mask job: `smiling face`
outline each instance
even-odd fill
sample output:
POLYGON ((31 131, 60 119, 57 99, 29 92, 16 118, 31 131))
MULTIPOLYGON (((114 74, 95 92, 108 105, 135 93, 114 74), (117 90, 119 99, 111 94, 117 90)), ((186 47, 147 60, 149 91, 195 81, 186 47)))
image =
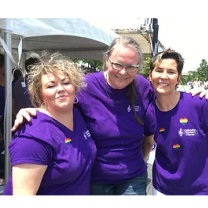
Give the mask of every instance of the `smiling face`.
POLYGON ((75 86, 70 83, 70 80, 63 72, 59 71, 56 76, 52 73, 43 74, 41 77, 42 94, 42 98, 47 107, 47 110, 54 113, 61 112, 65 112, 72 109, 75 97, 75 86))
POLYGON ((115 70, 111 62, 117 62, 126 65, 137 65, 139 62, 140 61, 138 53, 131 47, 130 46, 126 46, 122 44, 121 44, 113 50, 110 56, 111 61, 110 61, 108 56, 106 56, 106 62, 108 77, 107 75, 107 80, 110 85, 115 89, 122 89, 129 85, 134 79, 137 73, 137 70, 132 73, 127 72, 125 68, 121 70, 115 70))
POLYGON ((179 82, 180 78, 180 76, 178 73, 177 66, 177 62, 173 59, 164 59, 159 63, 157 63, 152 71, 151 73, 150 71, 150 80, 154 89, 155 89, 156 93, 163 94, 168 94, 172 93, 176 91, 176 86, 179 82))

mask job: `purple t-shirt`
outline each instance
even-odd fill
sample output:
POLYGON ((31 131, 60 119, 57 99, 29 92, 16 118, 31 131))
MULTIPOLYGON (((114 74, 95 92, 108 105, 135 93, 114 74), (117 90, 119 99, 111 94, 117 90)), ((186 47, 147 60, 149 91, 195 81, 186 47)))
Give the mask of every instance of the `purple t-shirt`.
MULTIPOLYGON (((78 109, 74 109, 74 130, 72 131, 56 120, 38 111, 37 113, 37 117, 33 118, 31 122, 25 124, 16 132, 14 137, 9 146, 11 164, 14 165, 22 163, 47 165, 48 166, 44 175, 42 181, 38 190, 37 195, 90 195, 90 176, 93 162, 96 156, 96 148, 94 142, 78 109)), ((4 195, 12 195, 12 175, 10 177, 4 191, 4 195)))
POLYGON ((155 137, 157 145, 156 156, 153 168, 153 184, 156 189, 162 193, 168 195, 208 195, 208 135, 207 137, 208 130, 208 102, 204 99, 200 100, 199 96, 193 97, 189 94, 181 92, 180 102, 172 110, 165 112, 160 111, 154 103, 155 112, 157 121, 157 125, 155 137))
POLYGON ((136 76, 136 89, 137 97, 135 105, 135 110, 140 119, 144 122, 144 126, 138 124, 134 117, 134 114, 131 108, 129 99, 126 97, 127 93, 128 87, 120 90, 111 88, 105 80, 103 72, 91 74, 86 76, 87 85, 88 85, 86 89, 80 92, 79 97, 79 106, 83 114, 89 130, 95 142, 97 149, 97 156, 92 171, 92 180, 107 183, 114 183, 121 182, 127 179, 144 174, 147 170, 146 164, 143 159, 142 147, 143 135, 149 136, 155 133, 155 118, 154 111, 151 111, 148 107, 153 95, 152 89, 148 81, 140 75, 136 76))

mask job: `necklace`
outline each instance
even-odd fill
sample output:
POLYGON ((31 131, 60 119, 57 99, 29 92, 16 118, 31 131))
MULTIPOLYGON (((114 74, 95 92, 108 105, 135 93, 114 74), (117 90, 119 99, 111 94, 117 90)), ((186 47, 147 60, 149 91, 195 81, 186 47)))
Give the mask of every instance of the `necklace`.
POLYGON ((163 111, 164 109, 164 111, 168 111, 173 109, 177 103, 177 94, 178 94, 176 90, 175 94, 172 105, 168 107, 164 107, 160 104, 162 103, 158 101, 158 100, 157 98, 155 102, 158 108, 163 111))
POLYGON ((127 97, 127 93, 124 98, 120 100, 116 100, 110 97, 109 93, 108 92, 108 88, 107 90, 109 83, 108 85, 107 78, 107 72, 105 76, 104 76, 106 81, 106 85, 105 90, 107 97, 115 102, 120 103, 118 102, 124 101, 127 97))

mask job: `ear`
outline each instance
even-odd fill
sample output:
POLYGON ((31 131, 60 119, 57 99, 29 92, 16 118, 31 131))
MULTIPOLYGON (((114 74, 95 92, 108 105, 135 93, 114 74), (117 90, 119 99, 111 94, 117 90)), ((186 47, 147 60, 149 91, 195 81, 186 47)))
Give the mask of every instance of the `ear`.
POLYGON ((109 62, 109 56, 107 55, 105 55, 105 59, 106 63, 109 62))
POLYGON ((178 80, 178 84, 180 84, 180 82, 182 75, 179 75, 178 78, 177 82, 178 80))
POLYGON ((105 55, 105 62, 107 69, 109 64, 109 59, 108 55, 105 55))
POLYGON ((152 79, 152 73, 153 72, 149 71, 149 80, 151 83, 152 79))

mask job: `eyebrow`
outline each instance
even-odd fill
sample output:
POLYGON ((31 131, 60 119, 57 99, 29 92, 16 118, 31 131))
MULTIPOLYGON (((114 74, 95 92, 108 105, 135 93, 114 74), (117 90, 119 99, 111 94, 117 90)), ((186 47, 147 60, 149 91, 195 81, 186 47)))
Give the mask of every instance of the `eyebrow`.
MULTIPOLYGON (((45 86, 49 85, 47 84, 52 84, 56 82, 55 79, 53 80, 51 80, 44 85, 45 86)), ((69 81, 71 80, 67 77, 64 78, 60 80, 62 81, 62 82, 66 80, 70 80, 69 81)))
POLYGON ((110 57, 109 58, 110 62, 115 63, 113 64, 118 64, 124 66, 128 66, 139 67, 140 66, 138 62, 138 64, 124 64, 116 61, 112 61, 110 57))
MULTIPOLYGON (((177 71, 177 69, 169 68, 165 68, 168 70, 172 70, 177 71)), ((164 68, 162 67, 156 67, 156 69, 163 69, 164 71, 164 68)))

